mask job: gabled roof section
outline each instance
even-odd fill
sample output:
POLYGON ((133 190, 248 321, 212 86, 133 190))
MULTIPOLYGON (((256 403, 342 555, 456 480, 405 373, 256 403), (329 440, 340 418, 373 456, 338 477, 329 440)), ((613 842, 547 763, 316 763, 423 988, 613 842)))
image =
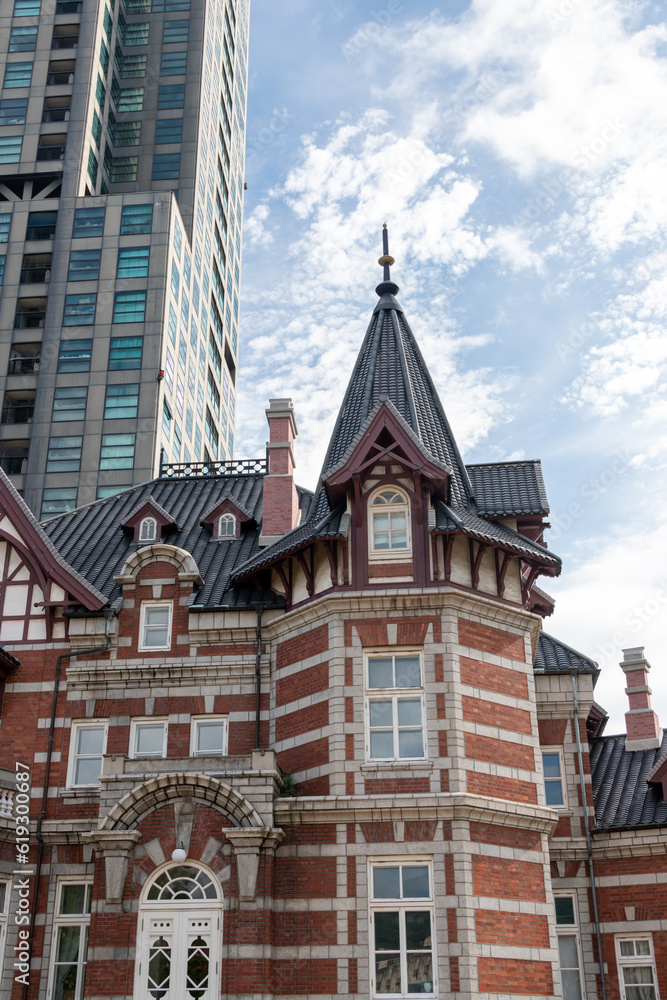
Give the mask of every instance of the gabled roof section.
POLYGON ((525 461, 473 464, 466 467, 472 486, 478 510, 483 516, 504 517, 523 515, 547 515, 550 510, 542 473, 540 460, 525 461))
POLYGON ((663 735, 661 748, 630 752, 625 750, 626 735, 604 736, 594 739, 590 746, 592 784, 595 807, 596 827, 602 830, 642 827, 667 826, 667 804, 660 784, 651 783, 651 776, 657 763, 667 754, 667 729, 663 735))
POLYGON ((593 674, 596 678, 599 673, 599 668, 596 662, 548 633, 541 630, 533 669, 541 673, 570 673, 571 669, 575 669, 579 672, 593 674))
POLYGON ((202 524, 213 524, 216 519, 225 513, 233 513, 239 522, 247 522, 254 519, 253 513, 247 510, 241 502, 234 499, 228 492, 211 510, 206 513, 202 519, 202 524))
POLYGON ((153 516, 158 522, 161 527, 165 527, 169 526, 177 530, 178 526, 172 515, 167 512, 151 495, 139 503, 124 522, 122 528, 133 528, 142 520, 147 517, 153 516))
POLYGON ((46 575, 61 587, 67 594, 90 610, 98 610, 106 604, 105 596, 80 573, 74 565, 66 560, 37 521, 4 472, 0 469, 0 531, 4 531, 10 543, 14 540, 20 545, 24 546, 38 563, 46 575), (6 518, 9 523, 6 528, 3 523, 6 518))

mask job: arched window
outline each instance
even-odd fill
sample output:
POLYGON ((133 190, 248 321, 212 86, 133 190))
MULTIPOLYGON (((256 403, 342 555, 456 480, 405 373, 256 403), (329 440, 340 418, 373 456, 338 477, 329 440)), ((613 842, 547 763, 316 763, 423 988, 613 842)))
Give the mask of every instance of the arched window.
POLYGON ((157 522, 155 518, 147 517, 141 521, 139 535, 139 541, 152 541, 156 540, 157 534, 157 522))
POLYGON ((386 554, 399 555, 408 553, 411 547, 409 509, 408 499, 403 492, 394 488, 383 488, 371 496, 369 536, 371 554, 386 554))
POLYGON ((138 924, 136 975, 134 996, 139 1000, 217 1000, 219 992, 216 974, 222 930, 222 904, 219 886, 213 874, 199 865, 188 862, 182 864, 169 864, 150 880, 144 888, 138 924))
POLYGON ((225 513, 220 516, 218 523, 218 537, 223 538, 231 538, 236 537, 236 517, 230 513, 225 513))

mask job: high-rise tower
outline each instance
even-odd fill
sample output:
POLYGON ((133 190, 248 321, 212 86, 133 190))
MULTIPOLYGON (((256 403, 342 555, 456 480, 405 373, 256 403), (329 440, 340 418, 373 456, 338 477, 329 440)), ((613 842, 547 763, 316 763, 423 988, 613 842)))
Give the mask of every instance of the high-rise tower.
POLYGON ((0 0, 0 391, 2 395, 0 465, 36 512, 45 517, 153 478, 162 459, 169 462, 223 461, 233 456, 243 193, 249 0, 0 0))

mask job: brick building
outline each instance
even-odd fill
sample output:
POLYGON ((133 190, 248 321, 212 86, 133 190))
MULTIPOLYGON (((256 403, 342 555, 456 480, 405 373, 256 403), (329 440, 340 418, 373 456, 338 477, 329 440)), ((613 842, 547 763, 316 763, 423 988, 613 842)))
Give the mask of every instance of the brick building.
POLYGON ((0 890, 1 994, 13 1000, 212 1000, 216 998, 438 996, 651 1000, 667 997, 667 740, 651 707, 647 664, 641 649, 625 650, 628 735, 604 736, 605 711, 594 701, 596 663, 541 630, 553 603, 536 581, 560 573, 560 561, 543 543, 548 505, 538 461, 465 466, 392 282, 385 245, 383 281, 314 494, 294 484, 295 415, 289 399, 270 402, 268 463, 240 463, 234 476, 209 476, 204 466, 152 481, 38 524, 5 476, 0 483, 0 681, 4 690, 0 728, 0 890))

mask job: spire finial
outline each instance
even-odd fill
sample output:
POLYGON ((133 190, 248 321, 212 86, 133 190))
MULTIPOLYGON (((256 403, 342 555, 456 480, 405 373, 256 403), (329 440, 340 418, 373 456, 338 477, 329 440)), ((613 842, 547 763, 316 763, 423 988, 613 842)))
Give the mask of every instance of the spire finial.
POLYGON ((383 268, 383 281, 391 281, 390 267, 395 263, 395 259, 389 255, 388 240, 388 230, 387 223, 384 223, 382 232, 383 248, 383 256, 379 258, 378 262, 383 268))

